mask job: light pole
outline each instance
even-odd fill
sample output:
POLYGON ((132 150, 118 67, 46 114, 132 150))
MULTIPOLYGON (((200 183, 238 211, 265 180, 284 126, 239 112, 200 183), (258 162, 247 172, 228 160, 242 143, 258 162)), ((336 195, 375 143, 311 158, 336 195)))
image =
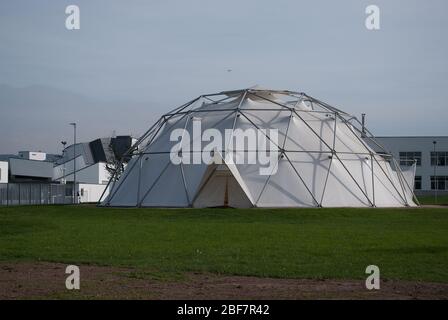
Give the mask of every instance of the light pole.
POLYGON ((434 150, 434 190, 435 202, 437 205, 437 191, 438 187, 437 182, 437 175, 436 177, 437 171, 437 166, 438 158, 436 152, 436 147, 437 141, 434 140, 433 142, 434 150))
POLYGON ((74 144, 73 153, 74 157, 73 162, 74 160, 73 168, 74 166, 73 177, 73 204, 75 204, 77 203, 76 196, 76 129, 77 127, 76 123, 70 123, 70 125, 72 125, 74 129, 74 144))
MULTIPOLYGON (((64 160, 63 167, 63 173, 61 181, 61 183, 65 185, 66 183, 65 174, 66 170, 65 166, 65 162, 64 160)), ((63 144, 63 147, 62 156, 63 154, 64 153, 67 142, 65 141, 61 141, 62 146, 63 144)), ((63 161, 63 158, 62 159, 63 161)))

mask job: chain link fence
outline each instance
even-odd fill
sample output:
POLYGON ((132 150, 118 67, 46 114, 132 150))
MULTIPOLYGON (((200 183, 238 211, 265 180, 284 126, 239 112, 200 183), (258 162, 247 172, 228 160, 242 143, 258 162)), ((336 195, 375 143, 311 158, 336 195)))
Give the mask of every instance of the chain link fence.
POLYGON ((43 184, 11 183, 7 183, 5 184, 0 184, 0 206, 17 205, 32 205, 55 204, 69 204, 73 202, 73 185, 51 184, 43 184))

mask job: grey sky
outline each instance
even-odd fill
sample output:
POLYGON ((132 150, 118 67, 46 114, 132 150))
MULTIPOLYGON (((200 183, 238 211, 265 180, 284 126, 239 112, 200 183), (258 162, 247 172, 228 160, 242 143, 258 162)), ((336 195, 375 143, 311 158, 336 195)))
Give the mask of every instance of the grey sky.
POLYGON ((139 134, 163 113, 200 94, 255 85, 303 91, 358 116, 363 112, 367 112, 369 128, 378 135, 448 135, 448 47, 447 0, 425 0, 261 1, 216 1, 212 0, 164 1, 96 1, 11 0, 0 2, 0 154, 31 148, 56 153, 60 139, 71 139, 71 129, 66 123, 79 121, 80 139, 87 140, 111 134, 114 129, 119 134, 139 134), (364 27, 365 9, 368 4, 377 4, 381 10, 381 31, 369 31, 364 27), (65 7, 70 4, 78 4, 81 11, 81 31, 65 30, 65 7))

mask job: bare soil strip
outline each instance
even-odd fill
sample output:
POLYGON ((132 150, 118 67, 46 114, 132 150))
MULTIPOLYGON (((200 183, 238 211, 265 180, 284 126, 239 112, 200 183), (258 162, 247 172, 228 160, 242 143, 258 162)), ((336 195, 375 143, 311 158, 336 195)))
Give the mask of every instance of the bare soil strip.
POLYGON ((0 299, 156 299, 313 299, 448 299, 448 284, 404 281, 386 280, 382 279, 380 290, 366 290, 363 280, 319 280, 297 279, 283 279, 189 273, 178 279, 172 277, 162 278, 155 273, 150 273, 137 269, 80 265, 81 279, 81 290, 66 290, 65 285, 66 276, 65 271, 66 265, 58 263, 8 263, 0 262, 0 299))

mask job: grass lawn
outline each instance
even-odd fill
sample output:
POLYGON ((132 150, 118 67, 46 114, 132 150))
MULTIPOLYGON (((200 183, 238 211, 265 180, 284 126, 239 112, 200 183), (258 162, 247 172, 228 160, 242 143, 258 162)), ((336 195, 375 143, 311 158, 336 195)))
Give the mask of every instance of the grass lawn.
POLYGON ((22 207, 0 207, 0 261, 41 261, 135 267, 144 272, 153 272, 163 274, 180 274, 188 271, 226 274, 302 278, 362 279, 366 277, 365 266, 372 264, 380 266, 381 278, 448 282, 448 208, 378 209, 224 209, 135 209, 97 208, 93 206, 22 206, 22 207))
POLYGON ((445 195, 438 195, 437 198, 437 202, 435 199, 434 195, 426 196, 419 196, 418 199, 421 205, 431 205, 435 204, 442 205, 448 205, 448 195, 444 194, 445 195))

